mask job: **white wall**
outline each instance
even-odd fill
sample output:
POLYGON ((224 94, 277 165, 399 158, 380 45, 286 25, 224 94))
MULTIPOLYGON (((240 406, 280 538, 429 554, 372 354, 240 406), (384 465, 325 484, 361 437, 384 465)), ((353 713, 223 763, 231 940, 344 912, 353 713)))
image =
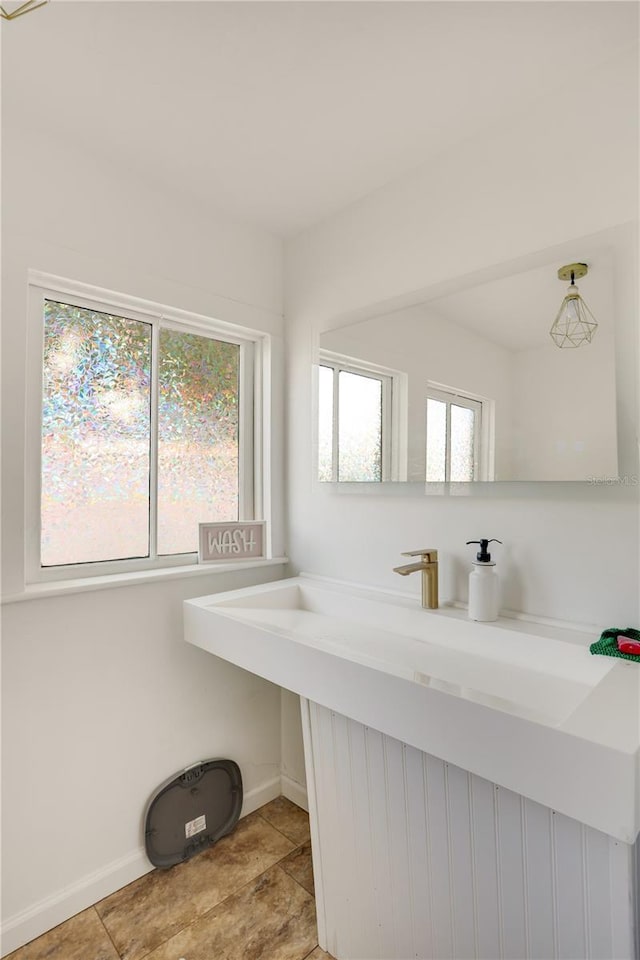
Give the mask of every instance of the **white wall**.
POLYGON ((144 806, 159 783, 200 758, 229 757, 240 763, 248 811, 280 793, 280 689, 186 644, 182 639, 182 600, 274 578, 276 567, 213 578, 201 577, 10 604, 3 608, 3 951, 9 951, 152 868, 142 852, 144 806))
POLYGON ((626 222, 637 215, 637 54, 597 72, 578 90, 562 91, 571 101, 571 110, 559 94, 542 99, 532 108, 445 153, 409 175, 345 208, 342 212, 292 239, 285 247, 285 313, 290 324, 313 323, 326 330, 350 312, 383 304, 389 313, 397 299, 411 293, 410 303, 420 302, 419 292, 485 268, 626 222), (584 150, 584 137, 590 133, 589 146, 584 150))
POLYGON ((517 351, 513 358, 514 389, 513 394, 513 478, 532 480, 614 477, 618 475, 614 354, 614 345, 611 327, 603 323, 588 347, 564 350, 539 348, 517 351))
MULTIPOLYGON (((411 488, 390 497, 381 490, 345 492, 314 483, 312 475, 312 366, 319 333, 359 314, 370 316, 422 299, 429 288, 631 220, 637 213, 637 59, 622 60, 596 76, 575 96, 546 98, 529 111, 366 198, 286 244, 285 254, 290 396, 288 407, 289 465, 290 554, 294 568, 419 594, 418 578, 399 578, 391 572, 402 551, 433 545, 442 557, 442 597, 466 600, 470 552, 465 540, 496 536, 506 544, 496 549, 505 607, 534 614, 602 625, 638 623, 638 527, 637 488, 596 488, 575 484, 508 484, 476 495, 427 497, 411 488)), ((637 379, 637 294, 631 273, 616 289, 620 310, 635 327, 635 349, 618 358, 618 374, 628 386, 637 379)), ((624 428, 631 431, 628 410, 624 428)), ((632 414, 637 418, 637 391, 632 414)))
POLYGON ((19 592, 22 586, 23 516, 24 402, 26 271, 32 268, 262 330, 282 337, 281 299, 282 279, 281 242, 259 231, 222 219, 217 223, 203 216, 197 208, 128 176, 126 168, 116 171, 95 157, 59 143, 40 133, 3 129, 3 388, 11 403, 4 403, 3 450, 5 512, 3 580, 5 595, 19 592))
MULTIPOLYGON (((211 574, 13 603, 3 609, 3 951, 10 950, 150 869, 141 849, 143 807, 156 785, 185 765, 206 757, 227 756, 240 762, 249 808, 280 793, 280 689, 187 646, 181 639, 182 599, 277 578, 283 568, 270 566, 261 570, 211 574)), ((33 268, 263 330, 281 342, 281 242, 261 232, 227 220, 206 218, 176 195, 162 194, 72 145, 68 147, 38 133, 6 128, 3 132, 3 568, 5 595, 18 595, 24 586, 24 384, 27 269, 33 268)), ((277 370, 273 397, 276 428, 273 436, 275 553, 283 553, 282 370, 277 370)))

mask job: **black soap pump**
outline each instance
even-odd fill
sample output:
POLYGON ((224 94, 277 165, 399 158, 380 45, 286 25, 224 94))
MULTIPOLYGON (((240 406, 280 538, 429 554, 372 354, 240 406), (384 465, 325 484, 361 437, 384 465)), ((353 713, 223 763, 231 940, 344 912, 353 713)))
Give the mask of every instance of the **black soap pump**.
POLYGON ((495 568, 496 564, 491 559, 491 555, 488 550, 488 544, 492 542, 503 543, 495 539, 482 539, 478 541, 467 541, 467 545, 472 544, 478 544, 480 549, 477 553, 469 579, 469 596, 468 615, 470 619, 483 622, 497 621, 499 608, 499 579, 495 568))

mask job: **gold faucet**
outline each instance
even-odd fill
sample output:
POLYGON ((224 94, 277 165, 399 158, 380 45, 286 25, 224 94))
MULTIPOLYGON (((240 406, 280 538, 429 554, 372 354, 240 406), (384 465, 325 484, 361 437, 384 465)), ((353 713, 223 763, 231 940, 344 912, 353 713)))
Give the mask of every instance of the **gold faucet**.
POLYGON ((438 558, 436 549, 427 548, 419 550, 401 553, 403 556, 420 557, 420 561, 393 568, 394 572, 406 576, 414 572, 422 571, 422 592, 421 603, 423 608, 432 609, 438 609, 438 558))

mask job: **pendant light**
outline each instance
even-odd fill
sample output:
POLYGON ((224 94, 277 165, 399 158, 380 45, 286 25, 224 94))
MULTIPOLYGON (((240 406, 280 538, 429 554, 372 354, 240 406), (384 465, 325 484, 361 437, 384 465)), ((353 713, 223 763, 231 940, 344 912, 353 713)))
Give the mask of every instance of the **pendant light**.
POLYGON ((579 290, 575 283, 575 279, 585 276, 589 270, 587 264, 581 263, 574 263, 561 267, 558 271, 558 279, 565 281, 570 279, 570 285, 549 334, 559 348, 574 348, 586 343, 590 343, 598 325, 592 313, 580 295, 579 290))
POLYGON ((12 10, 6 9, 6 5, 0 5, 0 18, 6 20, 12 20, 41 7, 47 4, 50 0, 25 0, 27 1, 20 4, 12 10))

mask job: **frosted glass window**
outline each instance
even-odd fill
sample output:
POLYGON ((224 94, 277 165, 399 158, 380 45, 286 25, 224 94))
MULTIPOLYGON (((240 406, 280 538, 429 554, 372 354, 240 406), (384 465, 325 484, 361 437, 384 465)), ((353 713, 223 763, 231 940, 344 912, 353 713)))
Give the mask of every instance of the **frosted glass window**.
POLYGON ((464 482, 472 481, 474 477, 474 442, 475 414, 473 410, 451 403, 451 448, 450 477, 451 481, 464 482))
POLYGON ((199 523, 254 519, 254 432, 260 437, 262 419, 254 417, 254 368, 264 360, 253 339, 227 335, 226 328, 189 325, 190 317, 165 317, 132 303, 130 316, 125 295, 117 308, 107 300, 88 302, 83 289, 72 304, 54 289, 33 283, 29 320, 41 335, 42 354, 32 353, 30 363, 42 363, 42 392, 36 409, 30 406, 29 479, 27 497, 33 519, 28 539, 27 572, 29 579, 49 580, 190 562, 197 560, 199 523))
POLYGON ((44 310, 44 364, 41 451, 41 564, 48 566, 148 556, 149 550, 149 474, 150 456, 149 433, 150 403, 151 325, 46 299, 44 310))
POLYGON ((382 477, 382 385, 380 380, 344 371, 339 372, 338 477, 339 481, 380 481, 382 477))
POLYGON ((394 372, 380 367, 370 370, 364 365, 360 367, 357 360, 329 352, 322 354, 318 370, 318 477, 319 481, 378 482, 389 479, 392 470, 394 451, 394 372))
POLYGON ((332 464, 333 460, 334 376, 333 368, 321 365, 319 369, 318 390, 319 401, 318 440, 318 480, 331 482, 333 478, 332 464))
POLYGON ((431 482, 469 482, 478 479, 478 466, 481 454, 481 433, 482 401, 441 389, 430 388, 426 403, 426 481, 431 482))
POLYGON ((447 438, 447 403, 438 400, 427 398, 427 436, 426 480, 430 482, 444 482, 446 478, 447 438))
POLYGON ((158 553, 163 555, 198 551, 198 523, 233 521, 238 520, 239 476, 239 373, 240 349, 238 345, 171 329, 162 329, 160 333, 158 433, 158 553))

